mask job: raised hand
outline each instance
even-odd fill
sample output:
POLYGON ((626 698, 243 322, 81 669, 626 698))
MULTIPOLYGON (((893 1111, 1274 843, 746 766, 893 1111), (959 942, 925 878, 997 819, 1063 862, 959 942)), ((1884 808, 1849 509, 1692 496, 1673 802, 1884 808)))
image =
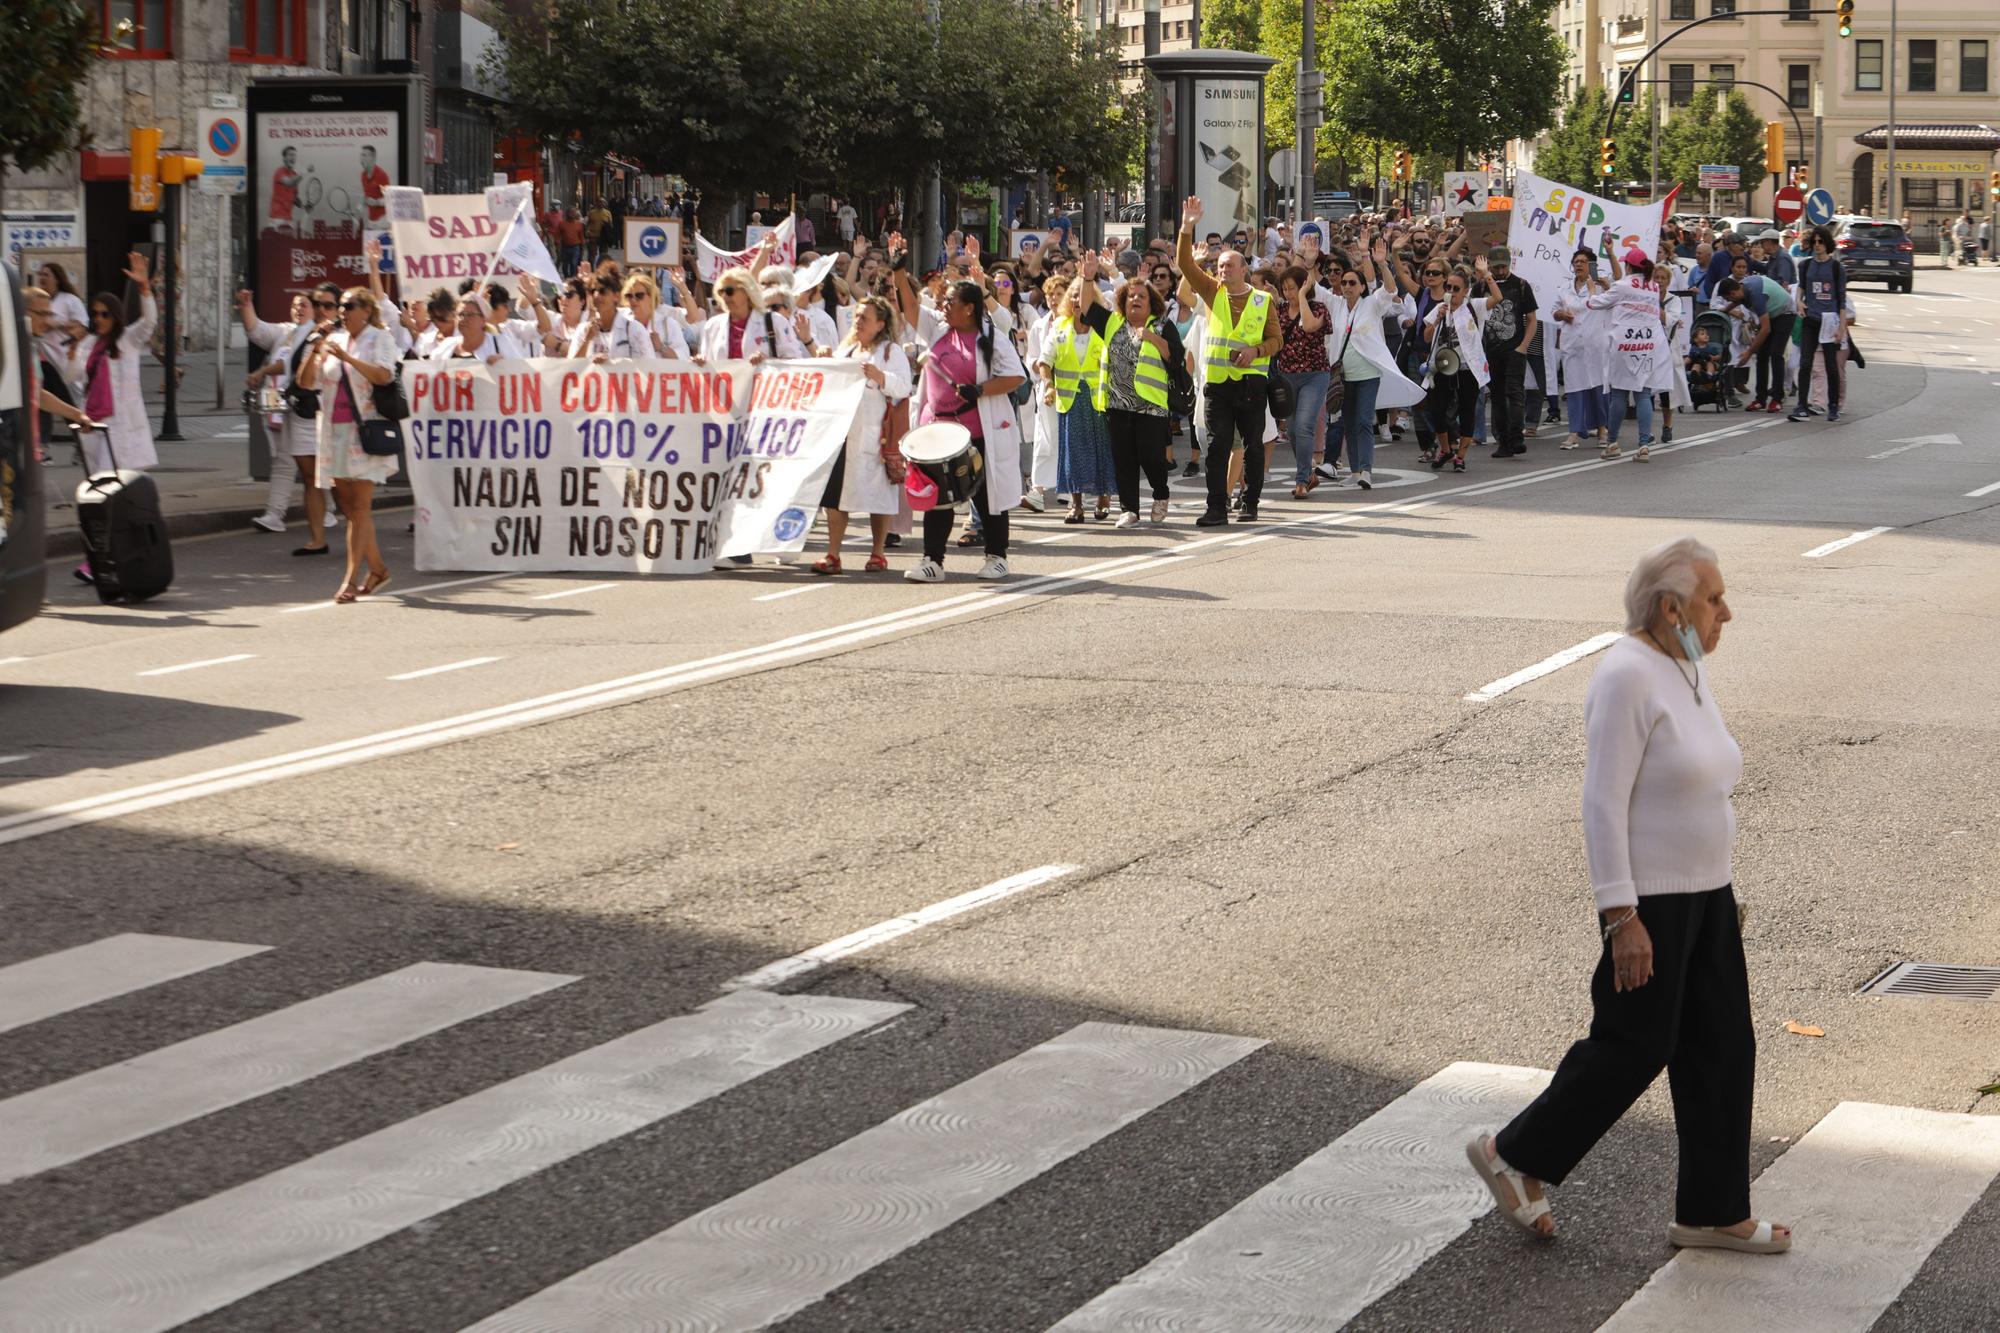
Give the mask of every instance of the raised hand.
POLYGON ((1193 232, 1203 217, 1204 207, 1200 196, 1189 196, 1184 200, 1181 216, 1181 230, 1193 232))
POLYGON ((247 289, 239 289, 236 294, 236 303, 240 309, 247 309, 251 307, 254 300, 253 293, 247 289))
POLYGON ((364 254, 371 267, 378 267, 384 251, 378 236, 370 235, 364 239, 364 254))
POLYGON ((137 250, 128 251, 127 264, 122 274, 132 281, 143 290, 149 286, 150 267, 147 258, 137 250))

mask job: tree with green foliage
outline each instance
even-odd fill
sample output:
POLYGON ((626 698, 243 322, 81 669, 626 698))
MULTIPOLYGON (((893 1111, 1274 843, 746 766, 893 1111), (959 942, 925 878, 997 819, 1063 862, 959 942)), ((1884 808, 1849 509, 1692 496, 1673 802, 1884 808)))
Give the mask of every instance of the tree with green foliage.
POLYGON ((1552 124, 1567 50, 1549 20, 1557 0, 1349 0, 1335 14, 1329 43, 1328 118, 1347 130, 1406 145, 1415 151, 1446 153, 1462 169, 1468 158, 1499 153, 1509 139, 1532 138, 1552 124))
POLYGON ((1212 0, 1202 6, 1201 47, 1208 49, 1258 51, 1262 29, 1260 0, 1212 0))
POLYGON ((0 101, 0 162, 27 171, 45 167, 80 145, 85 87, 92 61, 98 57, 100 13, 94 3, 87 7, 76 0, 8 0, 0 9, 0 76, 11 95, 0 101))
POLYGON ((1689 105, 1676 109, 1662 127, 1662 173, 1665 189, 1679 181, 1685 194, 1692 195, 1698 190, 1698 169, 1701 164, 1737 165, 1741 187, 1746 196, 1756 191, 1768 175, 1764 166, 1764 125, 1742 92, 1706 84, 1697 88, 1689 105))
POLYGON ((1532 170, 1536 174, 1558 182, 1599 192, 1599 149, 1608 101, 1606 90, 1601 85, 1580 87, 1563 110, 1559 124, 1549 132, 1547 139, 1536 151, 1532 170))

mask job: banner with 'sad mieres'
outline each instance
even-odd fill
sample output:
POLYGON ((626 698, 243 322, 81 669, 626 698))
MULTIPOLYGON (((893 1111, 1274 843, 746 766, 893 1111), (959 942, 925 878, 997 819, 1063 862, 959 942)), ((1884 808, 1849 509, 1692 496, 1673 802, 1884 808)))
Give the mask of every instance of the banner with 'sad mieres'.
POLYGON ((404 374, 412 414, 406 422, 407 461, 416 503, 416 567, 423 571, 573 571, 678 574, 706 572, 721 556, 801 550, 835 459, 845 440, 865 388, 858 365, 821 360, 715 364, 539 359, 491 364, 410 363, 404 374))

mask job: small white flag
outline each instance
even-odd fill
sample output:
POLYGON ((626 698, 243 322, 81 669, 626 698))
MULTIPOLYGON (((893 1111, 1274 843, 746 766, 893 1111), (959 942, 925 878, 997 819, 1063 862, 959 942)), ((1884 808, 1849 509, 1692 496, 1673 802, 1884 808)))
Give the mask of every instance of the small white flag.
POLYGON ((523 202, 517 209, 512 220, 495 250, 496 258, 504 261, 515 269, 557 285, 562 282, 560 272, 530 220, 529 203, 523 202))

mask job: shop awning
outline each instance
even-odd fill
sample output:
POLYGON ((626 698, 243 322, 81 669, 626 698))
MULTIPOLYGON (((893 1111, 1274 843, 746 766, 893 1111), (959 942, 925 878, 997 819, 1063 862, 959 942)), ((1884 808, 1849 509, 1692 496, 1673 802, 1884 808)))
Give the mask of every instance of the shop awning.
MULTIPOLYGON (((1944 123, 1903 123, 1896 126, 1896 146, 1899 151, 1964 150, 1991 152, 2000 149, 2000 132, 1986 124, 1944 123)), ((1873 149, 1886 149, 1888 124, 1884 123, 1855 136, 1854 141, 1859 145, 1873 149)))

